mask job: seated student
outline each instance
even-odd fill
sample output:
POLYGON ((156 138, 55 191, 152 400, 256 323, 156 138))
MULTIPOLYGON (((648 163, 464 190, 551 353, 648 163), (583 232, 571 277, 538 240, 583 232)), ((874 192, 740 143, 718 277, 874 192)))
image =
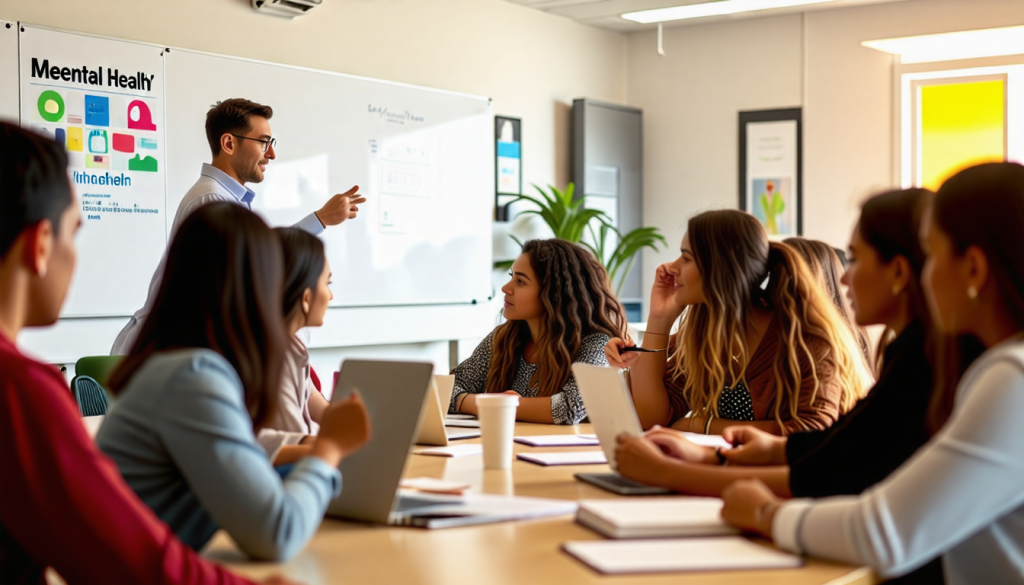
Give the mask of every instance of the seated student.
POLYGON ((841 276, 847 268, 847 262, 840 258, 835 249, 825 242, 801 237, 791 237, 782 241, 799 252, 828 294, 831 300, 852 331, 865 356, 868 363, 872 363, 870 343, 864 330, 858 327, 850 304, 843 292, 841 284, 841 276))
MULTIPOLYGON (((103 456, 86 434, 80 415, 62 375, 54 368, 24 356, 14 345, 22 328, 50 325, 57 320, 76 263, 75 235, 81 224, 77 200, 68 181, 66 152, 55 142, 8 123, 0 122, 0 277, 0 469, 4 469, 0 501, 0 583, 44 583, 44 570, 50 566, 68 583, 236 584, 251 583, 204 559, 180 541, 127 486, 110 460, 103 456)), ((286 581, 276 577, 267 582, 282 584, 286 581)))
POLYGON ((605 270, 592 253, 581 246, 557 239, 527 241, 510 272, 511 280, 501 289, 505 296, 503 315, 508 320, 495 329, 480 343, 471 356, 452 371, 455 381, 449 412, 477 414, 476 396, 481 393, 518 393, 521 397, 516 420, 541 423, 576 424, 587 415, 570 367, 572 363, 608 365, 601 350, 610 337, 625 337, 627 324, 624 309, 613 293, 605 270))
POLYGON ((341 479, 337 466, 342 459, 362 447, 369 437, 369 419, 358 396, 324 410, 320 431, 308 457, 302 458, 282 483, 254 435, 275 413, 287 336, 281 310, 282 256, 278 236, 252 212, 231 203, 217 202, 199 208, 184 220, 169 248, 165 275, 151 313, 128 355, 111 376, 110 387, 118 395, 96 437, 100 448, 114 459, 128 484, 189 546, 199 549, 222 527, 246 554, 256 558, 282 560, 293 556, 315 532, 331 499, 339 494, 341 479))
POLYGON ((923 223, 922 238, 927 257, 922 278, 931 315, 937 327, 947 334, 975 336, 987 349, 957 382, 946 368, 955 366, 961 356, 947 344, 940 346, 936 363, 937 393, 929 428, 939 431, 913 457, 880 484, 858 496, 781 502, 758 480, 739 481, 723 490, 723 518, 738 527, 770 536, 784 549, 854 564, 867 564, 884 577, 901 576, 941 554, 948 584, 1020 583, 1024 568, 1024 427, 1019 423, 1024 410, 1024 244, 1024 166, 1012 163, 989 163, 963 170, 942 184, 923 223))
POLYGON ((278 407, 274 415, 256 437, 276 465, 292 463, 307 453, 329 403, 313 385, 308 351, 303 343, 296 335, 301 328, 322 326, 329 301, 334 298, 330 288, 331 273, 323 243, 316 237, 298 228, 287 227, 274 229, 281 240, 285 273, 283 292, 283 311, 289 341, 285 354, 278 407))
POLYGON ((873 380, 853 334, 797 252, 791 246, 769 241, 763 227, 753 215, 735 210, 706 211, 690 219, 678 260, 657 267, 643 346, 650 349, 669 349, 668 360, 662 353, 620 353, 633 343, 614 337, 604 348, 610 365, 630 369, 632 397, 644 429, 659 425, 718 435, 728 426, 740 423, 783 435, 802 430, 827 428, 856 402, 873 380), (678 318, 680 331, 670 337, 670 330, 678 318))

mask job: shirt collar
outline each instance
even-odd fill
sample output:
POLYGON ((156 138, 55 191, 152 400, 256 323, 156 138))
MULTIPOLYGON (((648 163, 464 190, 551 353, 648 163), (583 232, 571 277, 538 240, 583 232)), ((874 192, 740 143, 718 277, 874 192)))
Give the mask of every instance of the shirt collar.
POLYGON ((230 194, 241 202, 248 205, 252 202, 255 196, 255 192, 241 184, 221 170, 210 164, 204 162, 201 174, 214 180, 222 186, 230 194))

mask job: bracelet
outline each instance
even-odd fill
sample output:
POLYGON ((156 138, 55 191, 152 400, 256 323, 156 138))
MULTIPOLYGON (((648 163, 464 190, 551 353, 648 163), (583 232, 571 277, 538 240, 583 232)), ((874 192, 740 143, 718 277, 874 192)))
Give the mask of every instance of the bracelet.
POLYGON ((727 459, 724 455, 721 446, 715 449, 715 453, 718 459, 718 465, 722 466, 727 463, 727 459))
POLYGON ((711 424, 711 423, 714 418, 713 414, 709 413, 708 418, 705 424, 704 433, 704 434, 708 436, 711 424))

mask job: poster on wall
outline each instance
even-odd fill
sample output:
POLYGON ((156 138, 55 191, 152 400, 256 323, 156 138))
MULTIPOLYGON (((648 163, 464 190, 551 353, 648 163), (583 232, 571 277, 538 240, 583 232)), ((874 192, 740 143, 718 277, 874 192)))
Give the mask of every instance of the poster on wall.
POLYGON ((802 235, 802 180, 801 109, 792 109, 739 112, 739 144, 740 162, 739 166, 740 208, 753 214, 764 226, 769 238, 780 239, 802 235))
POLYGON ((496 163, 495 171, 496 183, 496 221, 509 221, 509 204, 522 194, 522 154, 521 119, 495 115, 496 163))
POLYGON ((69 158, 69 177, 77 193, 83 225, 77 239, 79 253, 77 271, 62 316, 105 316, 128 315, 144 303, 149 282, 165 247, 164 112, 163 59, 160 47, 22 26, 20 37, 21 124, 49 135, 65 147, 69 158))

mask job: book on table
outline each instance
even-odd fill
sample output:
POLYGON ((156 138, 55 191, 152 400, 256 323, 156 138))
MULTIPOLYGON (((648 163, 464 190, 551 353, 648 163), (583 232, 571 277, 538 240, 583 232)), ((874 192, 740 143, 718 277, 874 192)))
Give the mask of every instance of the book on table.
POLYGON ((577 511, 576 521, 610 538, 622 539, 641 538, 660 538, 727 535, 738 534, 737 530, 724 522, 721 518, 722 500, 717 498, 682 497, 636 497, 628 499, 582 500, 577 511))

